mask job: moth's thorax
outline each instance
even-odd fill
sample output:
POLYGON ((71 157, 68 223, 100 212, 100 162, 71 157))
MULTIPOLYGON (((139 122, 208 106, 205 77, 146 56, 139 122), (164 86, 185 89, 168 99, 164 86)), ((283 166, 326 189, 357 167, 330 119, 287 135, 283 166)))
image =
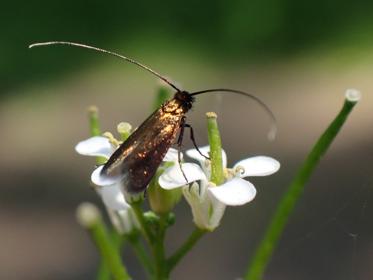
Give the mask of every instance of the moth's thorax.
POLYGON ((181 101, 174 98, 166 102, 162 107, 162 111, 166 114, 172 114, 177 115, 185 113, 186 111, 181 101))
POLYGON ((161 138, 165 136, 168 137, 169 133, 173 133, 177 128, 178 130, 181 120, 187 111, 183 105, 180 101, 174 98, 166 102, 162 107, 159 112, 155 117, 157 120, 157 122, 160 132, 158 136, 161 138))
POLYGON ((194 99, 188 92, 184 91, 180 91, 175 93, 174 98, 170 100, 163 105, 163 111, 167 113, 183 114, 190 110, 194 101, 194 99))

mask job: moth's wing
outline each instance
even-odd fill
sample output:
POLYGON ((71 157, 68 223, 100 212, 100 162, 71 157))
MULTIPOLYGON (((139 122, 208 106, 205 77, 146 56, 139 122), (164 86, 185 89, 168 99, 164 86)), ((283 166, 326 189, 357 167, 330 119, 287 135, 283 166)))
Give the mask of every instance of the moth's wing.
POLYGON ((105 165, 102 172, 103 176, 114 177, 119 177, 122 181, 122 185, 127 191, 132 193, 143 191, 151 180, 162 161, 169 148, 173 143, 179 130, 182 115, 166 114, 160 109, 152 114, 114 153, 105 165))
POLYGON ((122 176, 122 166, 127 159, 128 156, 135 150, 142 140, 145 134, 151 130, 154 124, 156 117, 159 113, 158 110, 152 114, 125 140, 114 152, 105 164, 102 170, 102 175, 110 177, 115 177, 122 176))

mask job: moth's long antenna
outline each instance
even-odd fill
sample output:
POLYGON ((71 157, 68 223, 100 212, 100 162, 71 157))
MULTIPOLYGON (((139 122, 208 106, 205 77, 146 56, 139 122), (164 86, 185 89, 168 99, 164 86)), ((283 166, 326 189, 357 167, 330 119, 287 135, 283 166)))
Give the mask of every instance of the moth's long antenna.
POLYGON ((247 97, 250 98, 256 102, 267 112, 271 119, 271 125, 270 129, 268 133, 268 139, 270 140, 274 140, 276 136, 277 132, 277 122, 274 114, 268 106, 260 99, 254 95, 248 93, 243 91, 230 89, 220 88, 218 89, 209 89, 190 93, 191 96, 193 96, 205 93, 212 92, 222 92, 220 93, 229 92, 239 94, 247 97))
POLYGON ((89 49, 103 53, 118 57, 126 61, 136 65, 146 70, 159 78, 165 82, 177 91, 179 92, 181 90, 177 87, 171 82, 163 76, 158 73, 147 66, 143 64, 138 62, 135 60, 117 53, 103 49, 79 43, 63 41, 49 41, 51 42, 46 42, 36 43, 29 45, 29 48, 44 46, 57 45, 65 45, 79 47, 89 49))

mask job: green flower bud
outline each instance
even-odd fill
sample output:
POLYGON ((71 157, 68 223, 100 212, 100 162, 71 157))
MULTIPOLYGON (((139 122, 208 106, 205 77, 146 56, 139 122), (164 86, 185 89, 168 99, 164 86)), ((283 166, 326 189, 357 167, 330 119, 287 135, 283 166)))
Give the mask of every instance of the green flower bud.
POLYGON ((164 164, 158 170, 156 174, 152 180, 147 191, 147 194, 149 201, 151 209, 157 214, 162 215, 170 212, 174 207, 180 200, 182 195, 182 191, 180 187, 173 190, 166 190, 160 187, 158 183, 158 179, 165 169, 173 164, 169 162, 164 164))
POLYGON ((125 122, 122 122, 117 125, 117 130, 121 137, 121 140, 124 141, 128 138, 131 133, 132 127, 129 123, 125 122))

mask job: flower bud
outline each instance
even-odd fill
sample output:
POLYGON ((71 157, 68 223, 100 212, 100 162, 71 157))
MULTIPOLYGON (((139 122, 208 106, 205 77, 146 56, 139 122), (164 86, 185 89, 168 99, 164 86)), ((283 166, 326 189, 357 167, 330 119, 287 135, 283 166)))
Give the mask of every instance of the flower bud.
POLYGON ((347 89, 345 93, 345 96, 346 100, 353 103, 357 103, 361 99, 361 95, 360 91, 359 91, 355 89, 347 89))
POLYGON ((90 106, 88 109, 88 113, 90 132, 91 136, 99 136, 101 133, 99 120, 98 113, 98 108, 95 106, 90 106))
POLYGON ((166 166, 170 166, 170 163, 167 164, 164 164, 164 166, 159 168, 156 175, 151 182, 147 191, 147 193, 151 209, 156 213, 161 215, 164 214, 169 213, 180 200, 182 195, 182 191, 180 187, 172 190, 166 190, 160 187, 158 181, 159 177, 165 170, 166 166))
POLYGON ((76 216, 79 223, 79 224, 85 228, 89 229, 101 220, 101 215, 99 209, 93 204, 89 202, 82 202, 78 207, 76 212, 76 216))
POLYGON ((117 125, 117 130, 121 137, 121 140, 124 141, 128 138, 131 133, 132 127, 128 122, 122 122, 117 125))
POLYGON ((153 211, 158 214, 165 214, 171 211, 174 207, 179 201, 182 195, 182 191, 181 188, 179 188, 171 190, 166 190, 162 188, 157 184, 154 184, 149 187, 148 191, 148 195, 150 206, 153 211))

